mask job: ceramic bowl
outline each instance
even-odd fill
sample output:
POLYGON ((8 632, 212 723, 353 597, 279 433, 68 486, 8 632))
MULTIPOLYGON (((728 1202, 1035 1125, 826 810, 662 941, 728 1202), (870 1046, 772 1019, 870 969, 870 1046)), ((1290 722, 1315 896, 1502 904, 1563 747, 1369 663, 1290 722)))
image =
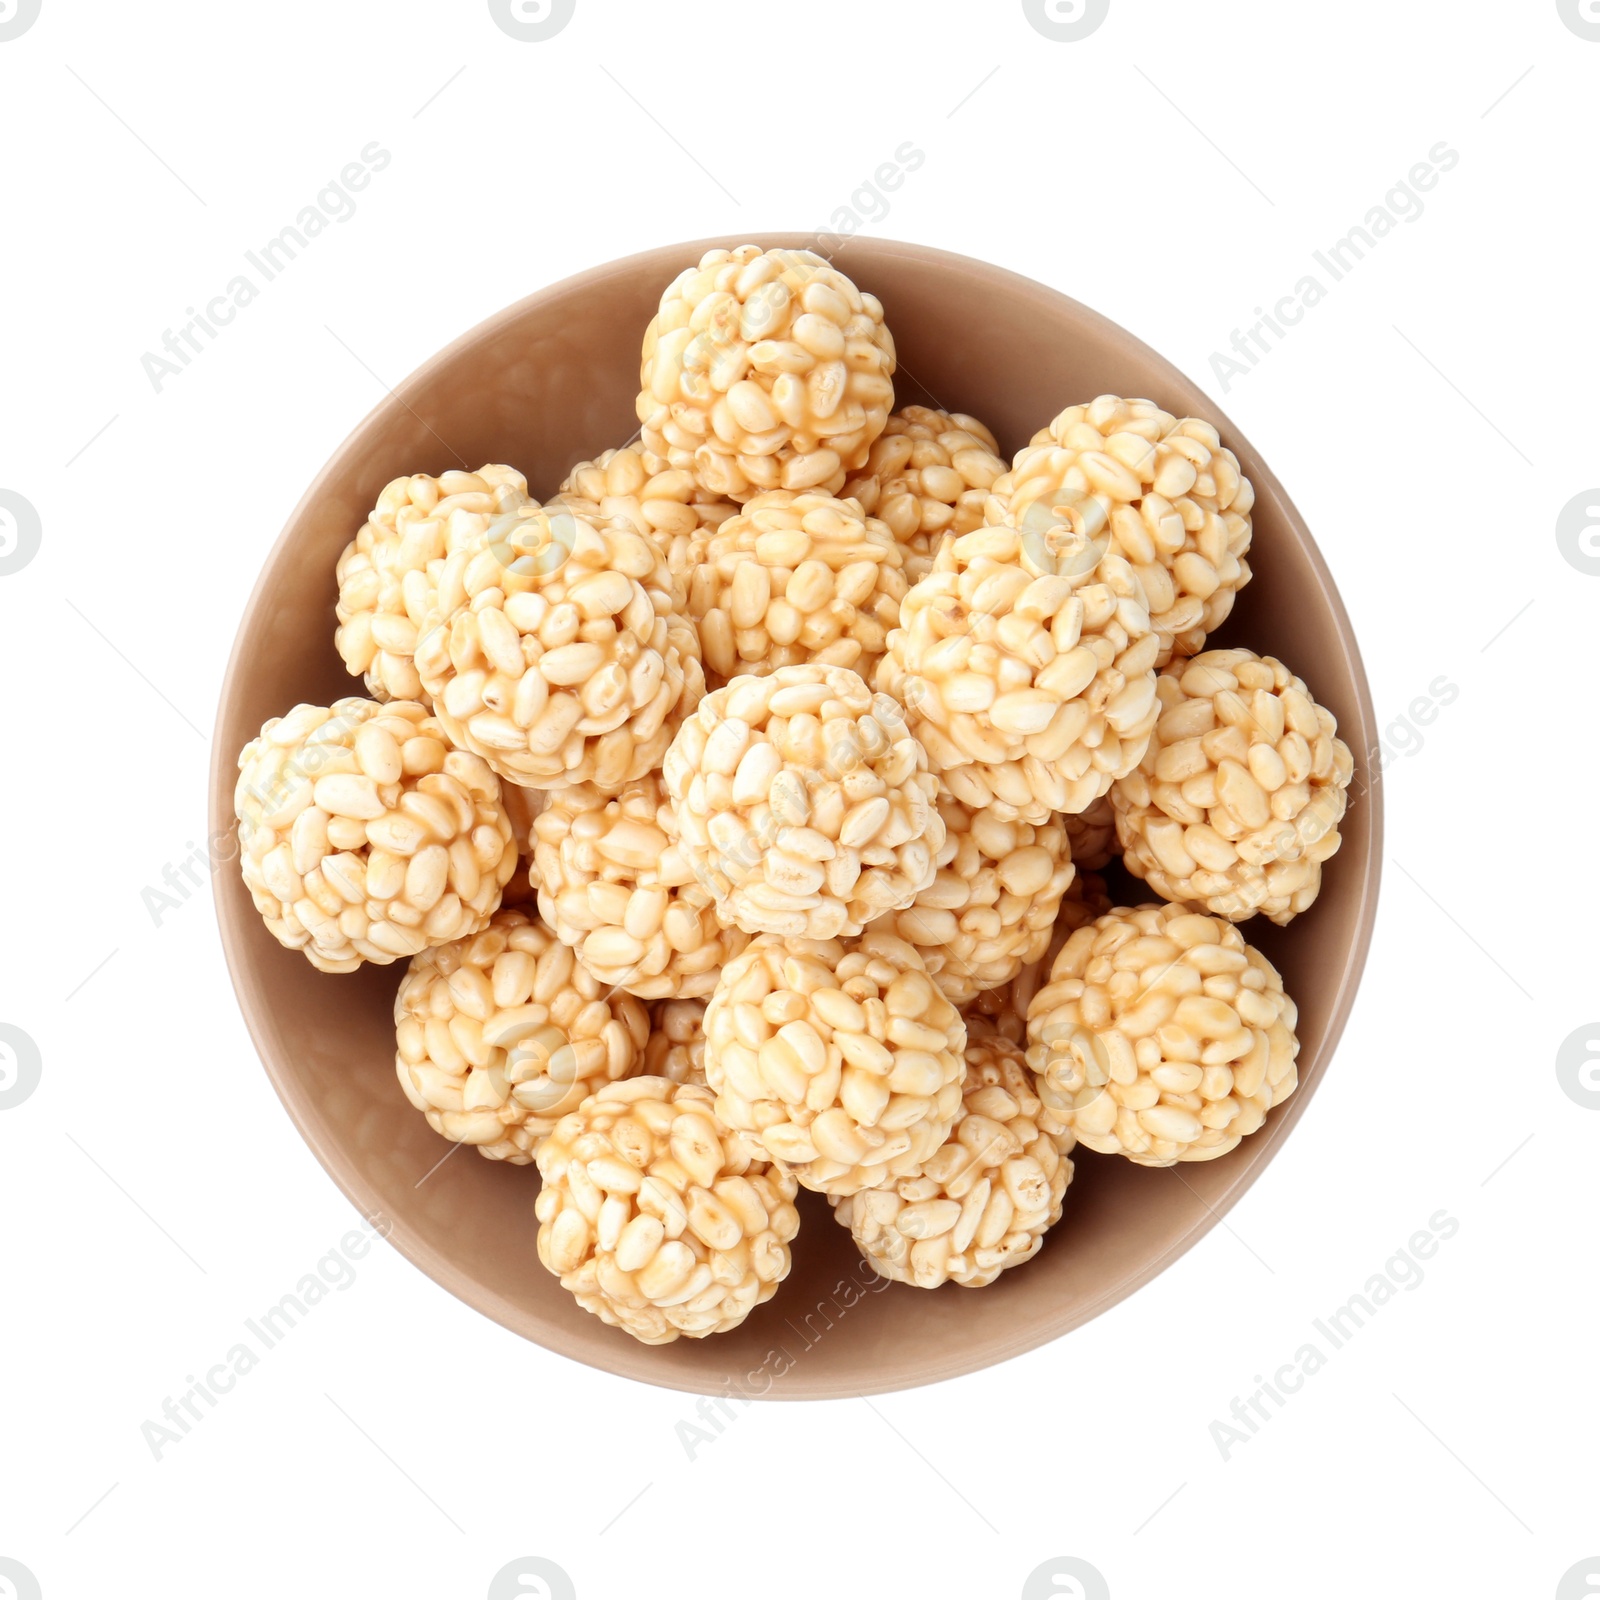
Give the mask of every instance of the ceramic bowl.
MULTIPOLYGON (((1277 966, 1299 1009, 1300 1090, 1227 1157, 1163 1172, 1079 1149, 1064 1216, 1036 1258, 979 1292, 948 1285, 932 1292, 876 1280, 820 1197, 804 1193, 792 1273, 773 1299, 732 1333, 648 1348, 580 1309, 535 1255, 537 1172, 488 1161, 435 1135, 401 1093, 394 1070, 393 1002, 401 965, 326 976, 267 934, 237 873, 219 878, 217 901, 223 943, 244 1017, 273 1084, 310 1148, 358 1209, 387 1219, 392 1244, 449 1292, 527 1339, 596 1368, 685 1391, 814 1399, 888 1391, 957 1376, 1055 1340, 1134 1292, 1215 1228, 1311 1109, 1353 1000, 1371 938, 1381 859, 1381 814, 1365 761, 1378 736, 1360 657, 1345 609, 1305 522, 1247 438, 1191 380, 1125 330, 1047 286, 975 260, 916 245, 856 237, 835 253, 836 265, 881 299, 898 348, 897 405, 919 402, 974 414, 992 426, 1007 457, 1063 407, 1108 392, 1151 398, 1171 413, 1211 418, 1255 487, 1253 579, 1214 641, 1281 656, 1333 713, 1357 760, 1353 800, 1316 906, 1282 930, 1256 917, 1243 930, 1277 966)), ((718 241, 697 241, 637 254, 539 291, 467 333, 399 385, 341 444, 288 520, 248 603, 222 688, 211 779, 211 827, 231 827, 236 754, 266 720, 295 706, 365 692, 334 653, 334 563, 389 479, 505 461, 524 472, 535 495, 551 495, 571 465, 633 437, 640 339, 665 285, 718 241)), ((1123 879, 1120 892, 1136 903, 1155 897, 1123 879)), ((807 245, 796 235, 765 238, 766 245, 807 245)))

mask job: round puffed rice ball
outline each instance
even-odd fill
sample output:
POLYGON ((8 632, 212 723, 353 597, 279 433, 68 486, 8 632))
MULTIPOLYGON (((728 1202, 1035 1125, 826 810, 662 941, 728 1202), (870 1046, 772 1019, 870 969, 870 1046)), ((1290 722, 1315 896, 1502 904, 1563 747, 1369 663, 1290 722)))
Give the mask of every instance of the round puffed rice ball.
POLYGON ((1230 922, 1170 905, 1118 909, 1070 935, 1029 1007, 1027 1060, 1039 1077, 1041 1096, 1085 1146, 1151 1166, 1212 1159, 1232 1149, 1296 1088, 1297 1012, 1274 968, 1230 922))
POLYGON ((688 610, 698 629, 704 666, 715 687, 742 674, 765 675, 780 667, 811 662, 854 668, 870 681, 890 629, 898 625, 907 588, 901 548, 883 522, 864 516, 856 504, 820 493, 779 490, 756 495, 697 550, 688 585, 688 610))
POLYGON ((1114 785, 1111 796, 1126 866, 1166 899, 1193 903, 1207 911, 1239 922, 1259 912, 1281 926, 1311 905, 1320 889, 1322 863, 1337 851, 1353 763, 1330 712, 1313 701, 1304 683, 1276 659, 1237 649, 1212 651, 1172 663, 1158 679, 1159 721, 1140 767, 1114 785))
POLYGON ((531 1162, 540 1140, 588 1095, 639 1070, 650 1025, 641 1001, 609 989, 577 963, 572 951, 535 918, 520 910, 503 910, 477 935, 428 951, 413 960, 396 997, 397 1075, 407 1097, 445 1139, 477 1146, 484 1156, 522 1166, 531 1162))
POLYGON ((707 1082, 704 1069, 705 1034, 703 1020, 707 1002, 701 1000, 667 999, 656 1001, 651 1008, 651 1031, 645 1047, 643 1075, 665 1078, 675 1083, 692 1083, 705 1086, 707 1082))
POLYGON ((419 631, 433 603, 439 571, 447 554, 485 531, 492 519, 529 503, 525 477, 504 465, 486 465, 476 473, 453 471, 436 478, 425 474, 396 478, 385 487, 367 521, 341 555, 335 571, 338 584, 336 646, 350 673, 363 677, 369 693, 377 700, 420 700, 424 692, 412 658, 419 631))
POLYGON ((551 791, 533 823, 535 880, 540 914, 596 978, 645 998, 710 995, 724 963, 748 944, 749 934, 720 925, 710 895, 697 881, 676 841, 676 822, 659 772, 632 781, 613 797, 585 783, 551 791))
POLYGON ((902 626, 891 633, 876 685, 905 705, 912 729, 948 788, 971 808, 1038 824, 1053 811, 1080 812, 1138 763, 1157 714, 1154 665, 1157 648, 1137 576, 1123 556, 1101 552, 1086 535, 1056 523, 1026 533, 990 525, 945 541, 929 575, 913 586, 902 605, 902 626))
POLYGON ((539 1258, 584 1309, 650 1345, 729 1331, 771 1297, 791 1266, 789 1243, 798 1229, 795 1178, 760 1156, 753 1142, 718 1123, 706 1088, 643 1076, 602 1088, 561 1121, 537 1153, 542 1185, 536 1204, 539 1258))
POLYGON ((1159 666, 1176 655, 1195 655, 1231 612, 1236 594, 1248 581, 1254 490, 1210 423, 1196 418, 1176 419, 1149 401, 1108 396, 1064 410, 1016 456, 1011 472, 996 482, 985 508, 986 521, 1027 529, 1059 519, 1093 534, 1102 545, 1126 557, 1140 580, 1160 643, 1159 666))
POLYGON ((765 677, 741 677, 706 697, 667 750, 662 772, 677 822, 679 843, 698 882, 712 893, 721 920, 750 932, 818 939, 857 934, 873 918, 907 905, 934 880, 936 856, 944 844, 944 825, 934 805, 936 783, 898 705, 846 668, 809 664, 784 667, 765 677))
POLYGON ((674 577, 687 586, 690 568, 690 551, 698 539, 714 530, 739 509, 735 503, 702 490, 687 469, 675 468, 636 442, 606 452, 573 468, 549 506, 563 506, 601 522, 620 517, 659 546, 674 577))
POLYGON ((687 471, 712 495, 742 501, 766 489, 817 489, 833 495, 843 486, 846 472, 862 465, 893 404, 894 347, 878 301, 812 252, 744 247, 711 250, 670 284, 645 334, 637 408, 644 448, 687 471))
POLYGON ((1074 1165, 1067 1155, 1076 1141, 1044 1108, 1020 1048, 998 1035, 986 1032, 966 1044, 962 1109, 949 1137, 916 1174, 833 1201, 836 1219, 849 1229, 864 1257, 882 1277, 931 1290, 946 1282, 979 1288, 1038 1253, 1046 1230, 1059 1220, 1074 1165))
POLYGON ((1072 861, 1082 869, 1096 871, 1108 864, 1118 853, 1115 817, 1109 793, 1095 801, 1081 813, 1063 815, 1072 861))
POLYGON ((882 519, 905 550, 907 582, 916 582, 931 569, 935 552, 947 535, 966 533, 983 523, 986 494, 1006 469, 992 431, 972 416, 913 405, 893 413, 869 453, 864 469, 847 481, 842 495, 856 499, 868 515, 882 519))
POLYGON ((917 948, 939 989, 958 1007, 969 1004, 980 991, 1000 988, 1045 952, 1065 892, 1075 876, 1061 817, 1037 825, 1005 820, 991 812, 974 811, 941 787, 935 804, 946 829, 934 883, 919 893, 908 908, 887 915, 883 925, 917 948))
POLYGON ((1072 932, 1114 909, 1104 880, 1092 872, 1076 871, 1065 893, 1042 953, 1025 963, 1010 981, 993 989, 982 990, 960 1008, 972 1036, 990 1029, 1017 1044, 1026 1042, 1027 1011, 1035 993, 1047 981, 1054 959, 1072 932))
POLYGON ((762 936, 728 966, 705 1012, 705 1071, 724 1123, 752 1135, 808 1188, 837 1196, 918 1171, 948 1135, 960 1108, 965 1028, 957 1011, 930 980, 915 949, 876 927, 857 941, 811 941, 762 936))
POLYGON ((496 776, 478 756, 449 748, 442 724, 417 702, 345 698, 326 708, 302 703, 285 717, 271 719, 240 754, 235 796, 242 876, 272 934, 326 972, 350 972, 366 961, 383 965, 483 928, 517 865, 516 847, 496 776))
POLYGON ((697 642, 660 549, 621 520, 600 523, 568 510, 531 507, 495 520, 486 533, 448 557, 439 574, 437 600, 417 645, 416 666, 452 741, 481 755, 504 777, 532 788, 589 781, 611 792, 658 766, 680 718, 695 706, 704 689, 697 642))

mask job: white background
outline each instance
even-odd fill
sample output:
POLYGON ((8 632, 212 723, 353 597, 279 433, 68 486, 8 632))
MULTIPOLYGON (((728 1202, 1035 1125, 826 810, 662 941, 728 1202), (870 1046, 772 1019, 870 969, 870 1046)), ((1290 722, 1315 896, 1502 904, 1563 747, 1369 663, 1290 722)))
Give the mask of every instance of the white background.
POLYGON ((1593 1466, 1595 1259, 1589 1239, 1600 1117, 1557 1083, 1558 1045, 1595 1016, 1593 797, 1595 578, 1561 558, 1557 514, 1599 478, 1593 119, 1600 49, 1564 24, 1556 4, 1117 0, 1092 38, 1052 43, 1012 0, 610 3, 586 0, 555 39, 515 43, 478 4, 121 5, 47 0, 34 27, 0 47, 0 483, 38 508, 41 551, 0 581, 0 663, 6 686, 1 1020, 37 1042, 43 1081, 0 1120, 0 1554, 31 1570, 43 1595, 481 1595, 513 1557, 556 1561, 579 1596, 1019 1595, 1032 1569, 1059 1555, 1093 1563, 1113 1596, 1555 1595, 1567 1569, 1600 1551, 1593 1466), (283 1115, 245 1035, 224 970, 207 887, 155 926, 140 893, 204 839, 207 747, 221 668, 257 569, 306 482, 384 390, 478 320, 550 281, 658 242, 826 224, 905 140, 927 153, 870 230, 984 257, 1058 287, 1123 323, 1209 386, 1272 464, 1314 528, 1352 614, 1394 755, 1384 775, 1389 842, 1378 940, 1336 1066, 1288 1148, 1220 1228, 1148 1288, 1069 1338, 981 1375, 872 1402, 756 1406, 690 1460, 675 1431, 692 1399, 603 1376, 522 1342, 450 1298, 384 1246, 159 1463, 139 1430, 358 1221, 283 1115), (140 362, 374 139, 393 160, 315 244, 158 394, 140 362), (1405 1290, 1226 1461, 1210 1429, 1442 1208, 1460 1227, 1405 1290), (1210 361, 1443 140, 1460 161, 1283 342, 1224 392, 1210 361), (1441 676, 1458 691, 1427 723, 1400 724, 1441 676))

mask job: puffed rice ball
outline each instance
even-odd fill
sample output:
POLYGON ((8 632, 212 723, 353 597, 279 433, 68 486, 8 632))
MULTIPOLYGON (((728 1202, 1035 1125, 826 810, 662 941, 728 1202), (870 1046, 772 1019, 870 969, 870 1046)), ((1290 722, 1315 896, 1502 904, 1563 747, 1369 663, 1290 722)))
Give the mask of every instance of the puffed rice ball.
POLYGON ((660 773, 653 773, 627 784, 617 796, 606 795, 587 783, 553 790, 533 822, 535 871, 540 915, 598 979, 645 998, 709 996, 724 963, 747 945, 749 934, 723 927, 714 913, 711 894, 698 883, 676 839, 676 824, 660 773))
POLYGON ((586 1310, 648 1344, 667 1344, 682 1335, 696 1338, 733 1329, 773 1294, 792 1264, 789 1243, 798 1229, 795 1180, 780 1166, 760 1158, 752 1142, 717 1122, 708 1089, 652 1077, 640 1077, 605 1087, 560 1121, 537 1155, 543 1184, 536 1203, 539 1258, 586 1310))
POLYGON ((1025 1043, 1028 1007, 1040 987, 1047 981, 1053 961, 1072 932, 1114 909, 1104 880, 1095 873, 1077 870, 1064 895, 1044 949, 1038 957, 1027 961, 1008 983, 978 993, 960 1009, 972 1037, 991 1029, 1016 1044, 1025 1043))
POLYGON ((620 520, 600 523, 570 510, 531 507, 496 520, 487 532, 447 558, 439 575, 437 599, 417 646, 416 666, 452 741, 483 756, 504 778, 534 788, 589 781, 611 792, 658 766, 680 718, 695 706, 703 690, 697 638, 679 612, 681 601, 658 546, 620 520))
POLYGON ((857 941, 808 941, 763 935, 729 965, 705 1012, 705 1071, 724 1123, 754 1136, 772 1157, 788 1166, 805 1187, 836 1196, 916 1172, 944 1141, 960 1109, 966 1031, 957 1010, 934 986, 914 948, 876 927, 857 941))
POLYGON ((704 666, 715 687, 741 674, 767 674, 781 667, 809 661, 852 668, 870 680, 890 629, 899 624, 901 603, 907 590, 902 551, 884 522, 864 516, 856 504, 818 492, 778 490, 759 494, 701 544, 689 578, 687 603, 698 630, 704 666))
POLYGON ((992 812, 974 811, 941 787, 936 804, 947 834, 933 884, 919 893, 908 908, 888 915, 883 924, 918 949, 938 987, 958 1007, 969 1004, 980 991, 999 988, 1045 951, 1065 892, 1075 876, 1065 830, 1058 816, 1038 825, 1004 820, 992 812))
POLYGON ((905 906, 934 880, 936 856, 944 844, 944 825, 933 803, 936 787, 921 746, 910 736, 901 707, 847 668, 808 664, 780 668, 766 677, 742 677, 705 697, 668 749, 662 771, 678 825, 679 844, 699 882, 713 894, 720 919, 744 930, 815 939, 854 935, 876 916, 905 906))
POLYGON ((620 517, 659 546, 674 577, 687 586, 690 567, 690 550, 698 539, 716 529, 740 508, 735 503, 702 490, 688 470, 675 468, 637 442, 604 452, 594 460, 579 463, 569 473, 549 506, 561 505, 601 522, 620 517))
POLYGON ((946 1282, 979 1288, 1038 1253, 1045 1233, 1059 1218, 1074 1165, 1067 1155, 1076 1141, 1044 1108, 1020 1048, 996 1034, 986 1032, 966 1044, 962 1109, 949 1137, 916 1174, 833 1201, 836 1219, 849 1229, 864 1257, 883 1277, 931 1290, 946 1282))
POLYGON ((669 285, 645 334, 637 408, 644 448, 689 471, 710 494, 740 502, 765 489, 839 491, 849 470, 861 467, 893 404, 894 345, 877 298, 860 292, 848 278, 812 252, 743 245, 732 251, 713 249, 669 285))
POLYGON ((988 521, 1027 529, 1058 518, 1091 533, 1128 560, 1139 578, 1160 643, 1158 667, 1177 655, 1194 656, 1231 612, 1237 592, 1251 579, 1248 562, 1254 490, 1210 423, 1196 418, 1176 419, 1149 401, 1107 395, 1063 411, 1016 456, 1011 472, 996 482, 984 512, 988 521))
POLYGON ((934 554, 947 535, 965 533, 982 524, 987 491, 1007 469, 992 431, 974 417, 911 404, 892 414, 870 451, 864 469, 847 481, 842 495, 856 499, 867 514, 883 520, 906 552, 907 582, 915 582, 931 570, 934 554))
POLYGON ((350 972, 365 962, 384 965, 484 927, 518 861, 497 777, 477 755, 448 748, 444 727, 421 704, 403 699, 384 703, 351 697, 325 707, 301 704, 285 717, 271 719, 239 756, 235 801, 243 879, 273 936, 326 972, 350 972))
POLYGON ((1063 815, 1072 860, 1080 869, 1096 871, 1107 865, 1118 852, 1115 816, 1109 793, 1092 802, 1083 812, 1063 815))
POLYGON ((1123 556, 1100 552, 1087 536, 1060 523, 1026 533, 988 525, 944 542, 929 575, 913 586, 902 605, 902 626, 891 633, 876 685, 906 706, 911 727, 948 788, 974 810, 994 809, 1000 817, 1040 823, 1053 811, 1082 811, 1139 762, 1156 716, 1154 663, 1157 649, 1137 575, 1123 556))
POLYGON ((1158 679, 1159 721, 1139 769, 1116 783, 1111 794, 1126 866, 1168 900, 1192 902, 1205 910, 1238 922, 1260 912, 1281 926, 1309 907, 1321 887, 1321 863, 1337 852, 1353 764, 1349 749, 1337 736, 1334 715, 1314 702, 1304 683, 1276 659, 1236 649, 1211 651, 1172 663, 1158 679))
POLYGON ((443 1138, 476 1146, 485 1157, 525 1166, 558 1120, 592 1093, 640 1069, 650 1021, 642 1001, 607 988, 577 962, 572 951, 535 918, 520 910, 503 910, 477 935, 423 953, 413 960, 395 999, 397 1079, 409 1100, 443 1138))
POLYGON ((393 479, 382 492, 372 513, 337 561, 336 646, 350 674, 363 677, 369 694, 380 702, 395 699, 421 700, 423 689, 412 658, 419 632, 433 601, 438 573, 447 554, 483 532, 493 518, 529 503, 525 477, 507 466, 490 464, 473 473, 454 470, 437 477, 421 474, 393 479))
POLYGON ((1297 1011, 1274 968, 1230 922, 1170 905, 1118 909, 1070 935, 1029 1007, 1027 1060, 1040 1079, 1040 1095, 1087 1147, 1153 1167, 1215 1158, 1232 1149, 1296 1088, 1297 1011))
POLYGON ((651 1008, 651 1031, 645 1047, 643 1075, 665 1078, 675 1083, 707 1084, 704 1068, 705 1033, 703 1024, 706 1001, 674 998, 656 1001, 651 1008))

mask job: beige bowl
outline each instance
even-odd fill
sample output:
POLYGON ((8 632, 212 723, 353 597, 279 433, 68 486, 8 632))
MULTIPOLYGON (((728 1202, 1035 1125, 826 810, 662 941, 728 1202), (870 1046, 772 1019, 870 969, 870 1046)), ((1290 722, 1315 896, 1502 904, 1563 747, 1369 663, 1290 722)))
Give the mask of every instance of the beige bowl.
MULTIPOLYGON (((774 1299, 732 1334, 647 1348, 580 1309, 535 1256, 535 1172, 494 1163, 440 1140, 405 1099, 395 1077, 392 1008, 400 967, 324 976, 267 934, 237 874, 223 874, 216 891, 222 939, 243 1014, 272 1082, 309 1146, 357 1208, 386 1218, 401 1252, 454 1295, 528 1339, 599 1369, 692 1392, 824 1398, 894 1390, 974 1371, 1057 1338, 1133 1293, 1211 1230, 1280 1149, 1321 1083, 1353 1000, 1371 938, 1381 863, 1381 811, 1365 760, 1378 738, 1359 652, 1341 598, 1302 518, 1248 441, 1197 386, 1129 333, 1048 287, 974 260, 910 244, 855 238, 837 252, 837 265, 883 302, 900 354, 896 399, 971 412, 994 428, 1008 457, 1061 408, 1106 392, 1151 398, 1170 412, 1213 419, 1257 490, 1251 582, 1217 641, 1281 655, 1335 714, 1357 761, 1353 802, 1316 906, 1285 930, 1254 918, 1245 931, 1279 968, 1300 1014, 1300 1090, 1232 1154, 1170 1174, 1082 1151, 1064 1215, 1037 1258, 982 1291, 885 1285, 867 1270, 819 1197, 804 1194, 793 1271, 774 1299)), ((571 465, 632 437, 641 334, 666 283, 718 241, 698 241, 635 255, 538 292, 467 333, 399 386, 340 446, 287 522, 247 606, 221 692, 211 778, 211 827, 231 827, 236 754, 270 716, 363 691, 334 653, 334 562, 387 481, 401 474, 506 461, 526 473, 534 494, 550 495, 571 465)), ((805 236, 782 235, 764 243, 803 247, 805 236)), ((1123 881, 1123 896, 1154 897, 1123 881)))

